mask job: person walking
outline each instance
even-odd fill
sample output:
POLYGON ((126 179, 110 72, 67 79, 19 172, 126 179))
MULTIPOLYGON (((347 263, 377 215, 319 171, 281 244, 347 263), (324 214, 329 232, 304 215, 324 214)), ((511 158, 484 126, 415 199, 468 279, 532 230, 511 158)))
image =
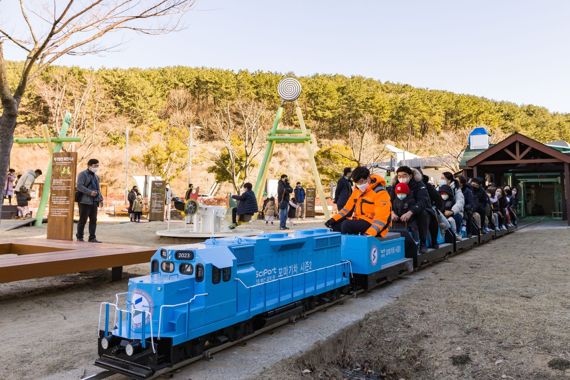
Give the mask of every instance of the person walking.
POLYGON ((17 202, 19 209, 18 215, 24 218, 30 216, 31 218, 31 213, 28 209, 28 203, 31 199, 31 190, 37 178, 42 175, 42 171, 39 169, 34 170, 30 170, 23 175, 18 179, 14 190, 16 197, 17 202))
POLYGON ((289 229, 286 225, 288 215, 288 211, 290 196, 293 190, 289 183, 288 176, 284 173, 280 178, 278 185, 278 205, 279 209, 280 229, 285 230, 289 229))
POLYGON ((4 190, 5 198, 7 198, 10 206, 12 203, 12 198, 14 194, 14 185, 16 178, 15 170, 11 168, 9 170, 6 178, 4 190))
POLYGON ((338 180, 335 192, 334 201, 339 211, 344 207, 350 197, 352 193, 352 189, 353 185, 351 180, 352 168, 346 167, 343 171, 343 176, 338 180))
POLYGON ((143 198, 141 194, 137 194, 132 206, 133 216, 133 222, 140 223, 141 218, 144 206, 143 198))
POLYGON ((130 221, 133 222, 134 220, 134 216, 133 205, 139 194, 138 188, 135 184, 135 186, 133 186, 128 195, 128 200, 129 204, 128 211, 130 217, 130 221))
POLYGON ((297 219, 304 218, 304 204, 306 196, 305 190, 299 181, 298 183, 297 181, 294 191, 294 197, 297 205, 296 212, 295 216, 297 219))
POLYGON ((103 198, 101 194, 100 183, 99 177, 96 174, 99 169, 99 161, 96 159, 91 159, 87 162, 88 168, 80 173, 77 180, 77 189, 81 194, 79 201, 79 221, 77 227, 76 237, 78 241, 84 241, 84 228, 89 218, 89 236, 88 241, 92 243, 102 243, 96 237, 97 215, 98 207, 102 206, 103 198))
POLYGON ((232 198, 238 201, 237 207, 232 208, 232 225, 230 225, 230 229, 236 228, 238 224, 238 219, 243 220, 247 219, 247 217, 252 218, 250 217, 258 211, 258 207, 256 198, 255 194, 252 190, 252 184, 248 182, 243 185, 244 191, 241 195, 232 195, 232 198))

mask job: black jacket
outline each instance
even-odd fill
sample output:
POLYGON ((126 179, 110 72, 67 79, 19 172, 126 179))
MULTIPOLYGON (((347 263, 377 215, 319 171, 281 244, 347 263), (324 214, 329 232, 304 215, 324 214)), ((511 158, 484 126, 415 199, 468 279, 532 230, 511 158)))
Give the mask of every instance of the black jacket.
POLYGON ((257 200, 256 199, 255 194, 252 190, 248 190, 240 195, 232 195, 232 199, 238 200, 237 210, 237 214, 240 215, 253 214, 258 212, 257 200))
POLYGON ((277 192, 278 196, 278 205, 280 209, 284 209, 288 208, 289 201, 290 199, 290 195, 293 191, 293 190, 289 183, 282 180, 279 180, 278 184, 278 188, 277 192))
POLYGON ((408 195, 405 199, 401 200, 394 194, 394 196, 391 196, 392 210, 396 215, 401 216, 415 207, 416 201, 412 195, 408 195))
POLYGON ((484 214, 484 211, 489 202, 489 200, 485 191, 485 190, 479 187, 480 188, 472 188, 473 194, 473 210, 477 212, 483 212, 484 214))
POLYGON ((430 202, 430 206, 434 206, 439 210, 443 212, 443 201, 439 193, 435 187, 435 186, 430 183, 429 184, 429 180, 428 176, 424 175, 423 175, 422 179, 426 187, 429 196, 430 202))
POLYGON ((464 210, 470 212, 474 211, 474 197, 472 188, 468 185, 466 185, 461 188, 461 190, 464 196, 464 210))
POLYGON ((334 202, 339 210, 342 209, 347 202, 350 197, 352 193, 352 180, 347 179, 343 176, 338 180, 334 198, 334 202))

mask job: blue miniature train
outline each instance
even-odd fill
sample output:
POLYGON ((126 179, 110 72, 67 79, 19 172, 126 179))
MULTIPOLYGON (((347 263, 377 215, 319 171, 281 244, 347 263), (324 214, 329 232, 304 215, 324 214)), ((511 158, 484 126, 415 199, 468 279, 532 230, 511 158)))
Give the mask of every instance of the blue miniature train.
MULTIPOLYGON (((392 280, 422 265, 442 258, 460 249, 452 242, 421 255, 398 233, 391 232, 384 238, 340 234, 326 229, 314 229, 283 233, 269 233, 254 237, 210 239, 204 243, 160 248, 150 260, 151 275, 129 279, 128 292, 116 294, 114 303, 102 302, 100 310, 97 366, 136 378, 148 378, 157 371, 202 354, 208 348, 244 337, 264 327, 291 317, 301 315, 317 306, 359 289, 368 289, 380 283, 392 280)), ((479 237, 475 237, 473 245, 484 241, 479 237)))

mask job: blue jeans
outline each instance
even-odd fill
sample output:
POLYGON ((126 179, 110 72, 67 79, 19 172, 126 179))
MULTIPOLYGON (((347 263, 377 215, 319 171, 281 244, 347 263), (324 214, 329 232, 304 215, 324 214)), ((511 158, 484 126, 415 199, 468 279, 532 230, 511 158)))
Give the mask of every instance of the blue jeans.
POLYGON ((454 214, 453 217, 456 223, 456 228, 458 230, 454 232, 459 235, 461 233, 462 223, 463 217, 459 214, 454 214))
POLYGON ((288 208, 281 208, 280 207, 279 212, 280 228, 285 228, 288 214, 288 208))

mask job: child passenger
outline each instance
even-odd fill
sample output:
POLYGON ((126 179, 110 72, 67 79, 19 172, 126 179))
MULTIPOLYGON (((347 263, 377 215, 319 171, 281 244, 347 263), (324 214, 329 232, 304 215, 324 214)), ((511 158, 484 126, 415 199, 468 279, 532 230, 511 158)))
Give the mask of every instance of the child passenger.
MULTIPOLYGON (((393 212, 392 219, 393 224, 398 224, 401 226, 403 223, 399 218, 404 214, 411 210, 415 206, 416 202, 415 199, 411 193, 409 186, 405 183, 398 183, 395 187, 394 191, 395 195, 394 199, 392 199, 392 210, 393 212)), ((417 227, 414 217, 408 221, 408 226, 413 226, 417 227)))

